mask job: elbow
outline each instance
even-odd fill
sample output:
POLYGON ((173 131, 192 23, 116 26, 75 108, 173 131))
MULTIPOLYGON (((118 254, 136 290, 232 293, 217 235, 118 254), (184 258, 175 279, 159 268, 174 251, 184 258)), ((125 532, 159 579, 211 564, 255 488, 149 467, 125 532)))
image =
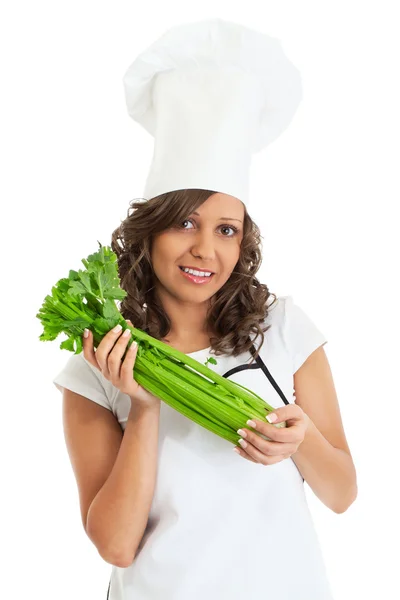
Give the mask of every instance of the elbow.
POLYGON ((100 550, 101 549, 97 548, 99 554, 103 559, 106 562, 113 566, 121 568, 128 568, 132 564, 136 554, 131 555, 112 552, 100 550))
POLYGON ((357 497, 358 493, 358 489, 357 485, 352 489, 352 493, 350 494, 346 497, 342 497, 340 506, 338 506, 333 509, 336 514, 342 514, 347 511, 350 507, 355 501, 357 497))
POLYGON ((122 552, 114 548, 110 548, 109 544, 100 543, 98 538, 91 532, 87 528, 86 532, 89 538, 92 542, 96 548, 99 554, 103 560, 111 565, 116 567, 125 568, 129 567, 132 563, 136 554, 135 552, 122 552))
POLYGON ((107 554, 98 552, 105 562, 106 562, 113 566, 115 566, 121 568, 127 568, 131 565, 133 561, 132 559, 128 559, 125 557, 120 557, 111 556, 107 554))

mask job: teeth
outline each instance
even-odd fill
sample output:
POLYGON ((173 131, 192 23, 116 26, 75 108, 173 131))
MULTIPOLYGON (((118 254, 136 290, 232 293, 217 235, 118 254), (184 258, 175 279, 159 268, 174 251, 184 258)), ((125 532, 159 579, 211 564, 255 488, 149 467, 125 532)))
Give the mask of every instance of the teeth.
POLYGON ((209 277, 213 273, 209 272, 203 272, 187 268, 181 267, 184 272, 196 275, 197 276, 209 277))

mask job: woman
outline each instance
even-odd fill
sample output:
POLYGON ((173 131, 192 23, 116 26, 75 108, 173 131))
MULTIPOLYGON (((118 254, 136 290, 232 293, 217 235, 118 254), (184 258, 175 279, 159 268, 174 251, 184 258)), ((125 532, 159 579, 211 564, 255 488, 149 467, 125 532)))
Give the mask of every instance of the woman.
MULTIPOLYGON (((278 420, 288 423, 284 430, 262 421, 244 423, 238 434, 244 438, 233 453, 231 444, 182 415, 139 386, 132 377, 136 352, 130 349, 121 363, 129 338, 110 330, 95 351, 90 333, 84 340, 84 354, 72 355, 54 383, 63 394, 63 414, 66 442, 78 485, 83 527, 103 558, 113 566, 107 598, 111 600, 211 600, 269 597, 279 600, 332 600, 322 555, 304 493, 304 479, 323 502, 335 512, 344 512, 356 496, 355 473, 323 347, 327 339, 289 295, 271 301, 268 287, 256 279, 262 256, 259 229, 247 213, 247 174, 239 166, 256 141, 251 124, 259 130, 259 121, 250 110, 241 113, 231 108, 243 106, 243 98, 254 98, 248 79, 241 79, 244 70, 219 72, 216 85, 203 85, 210 72, 197 70, 181 71, 165 70, 155 94, 142 96, 143 88, 136 83, 130 87, 130 110, 154 132, 153 115, 156 106, 158 139, 145 195, 150 201, 133 203, 133 210, 113 234, 112 247, 117 254, 121 286, 128 292, 120 311, 135 326, 203 363, 213 353, 218 361, 209 367, 258 394, 275 407, 278 420), (229 102, 230 111, 213 108, 201 124, 190 113, 202 92, 210 94, 210 102, 229 102), (240 125, 240 145, 222 137, 240 125), (147 111, 143 111, 143 98, 152 98, 147 111), (242 134, 249 131, 247 149, 242 134), (196 269, 193 277, 184 267, 196 269), (201 188, 189 184, 199 180, 201 188), (270 437, 267 442, 257 432, 270 437)), ((188 47, 198 35, 204 58, 204 38, 217 56, 214 33, 233 32, 218 19, 184 31, 188 47)), ((160 52, 172 56, 164 39, 160 52)), ((133 72, 143 77, 143 68, 133 72)), ((242 44, 244 31, 239 27, 242 44)))

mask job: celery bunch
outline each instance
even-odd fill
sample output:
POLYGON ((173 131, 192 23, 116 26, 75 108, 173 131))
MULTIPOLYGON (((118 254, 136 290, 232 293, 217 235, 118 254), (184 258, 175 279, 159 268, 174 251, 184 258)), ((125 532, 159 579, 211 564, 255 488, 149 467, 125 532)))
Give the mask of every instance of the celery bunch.
MULTIPOLYGON (((118 324, 130 329, 132 333, 128 346, 135 340, 139 345, 132 375, 138 383, 174 409, 203 427, 236 445, 239 439, 237 429, 244 426, 247 420, 253 418, 262 419, 275 409, 254 392, 214 372, 207 366, 136 328, 130 326, 123 318, 115 302, 123 299, 128 294, 120 286, 116 254, 108 247, 104 247, 99 243, 99 250, 82 261, 86 269, 77 271, 70 270, 68 278, 60 279, 45 299, 37 315, 45 329, 38 339, 44 341, 55 340, 60 333, 64 333, 69 337, 60 344, 60 348, 76 353, 82 352, 82 336, 84 328, 92 329, 95 349, 105 334, 118 324)), ((209 358, 207 362, 217 364, 214 358, 209 358)), ((278 423, 279 428, 287 423, 278 423)))

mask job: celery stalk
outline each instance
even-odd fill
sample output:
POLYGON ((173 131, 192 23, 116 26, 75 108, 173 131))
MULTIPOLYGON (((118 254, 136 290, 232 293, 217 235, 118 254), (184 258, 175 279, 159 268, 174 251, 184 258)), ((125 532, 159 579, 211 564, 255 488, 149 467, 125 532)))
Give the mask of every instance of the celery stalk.
MULTIPOLYGON (((239 438, 237 431, 250 418, 262 419, 275 409, 251 390, 222 376, 189 356, 152 337, 145 332, 128 324, 122 316, 115 302, 123 299, 127 294, 120 286, 116 254, 109 248, 99 244, 99 250, 82 261, 87 270, 70 271, 68 278, 60 279, 52 289, 51 295, 46 296, 37 315, 43 326, 43 333, 39 336, 40 341, 55 340, 61 332, 69 336, 59 346, 76 354, 82 352, 82 336, 84 328, 92 329, 94 348, 99 345, 105 334, 119 323, 124 329, 129 328, 132 333, 128 346, 136 340, 138 347, 133 375, 136 381, 171 407, 201 426, 236 445, 239 438)), ((287 423, 278 423, 276 427, 284 427, 287 423)))

